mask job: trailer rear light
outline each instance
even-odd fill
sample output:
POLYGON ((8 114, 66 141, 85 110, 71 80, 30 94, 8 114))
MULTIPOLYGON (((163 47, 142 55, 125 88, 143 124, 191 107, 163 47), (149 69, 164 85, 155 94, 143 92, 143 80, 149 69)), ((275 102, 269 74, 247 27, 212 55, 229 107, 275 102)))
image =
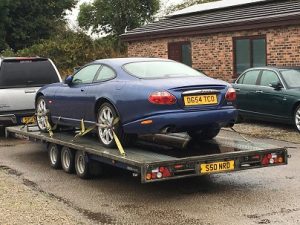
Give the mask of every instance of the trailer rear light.
POLYGON ((176 101, 177 101, 175 96, 166 91, 158 91, 160 92, 155 92, 150 95, 148 99, 149 101, 150 102, 154 104, 165 105, 171 105, 176 103, 176 101))
POLYGON ((236 92, 234 88, 230 87, 227 91, 226 96, 225 94, 225 99, 228 101, 235 101, 236 99, 236 92))
POLYGON ((277 164, 283 163, 284 161, 284 159, 282 155, 281 154, 283 153, 270 153, 265 155, 264 155, 261 161, 262 165, 277 164))
POLYGON ((170 171, 167 167, 158 167, 160 168, 155 168, 150 171, 152 172, 148 172, 146 175, 146 180, 152 180, 166 178, 171 176, 172 175, 170 171))

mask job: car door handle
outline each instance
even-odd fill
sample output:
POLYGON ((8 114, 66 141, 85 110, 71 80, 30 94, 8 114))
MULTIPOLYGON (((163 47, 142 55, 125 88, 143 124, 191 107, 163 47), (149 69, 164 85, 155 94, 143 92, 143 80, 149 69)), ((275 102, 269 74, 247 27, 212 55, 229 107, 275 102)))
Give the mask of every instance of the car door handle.
POLYGON ((257 90, 256 93, 263 93, 263 91, 259 90, 257 90))
POLYGON ((84 92, 86 90, 82 89, 81 88, 81 92, 84 92))
POLYGON ((36 91, 34 90, 25 90, 26 95, 28 93, 36 93, 36 91))
POLYGON ((236 92, 239 92, 241 90, 239 88, 235 88, 236 92))

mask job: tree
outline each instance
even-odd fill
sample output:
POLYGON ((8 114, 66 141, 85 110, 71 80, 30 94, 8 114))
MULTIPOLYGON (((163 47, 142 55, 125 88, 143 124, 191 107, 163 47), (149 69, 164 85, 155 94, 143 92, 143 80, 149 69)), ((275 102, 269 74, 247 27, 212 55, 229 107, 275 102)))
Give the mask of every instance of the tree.
POLYGON ((116 36, 120 35, 126 31, 126 30, 130 30, 145 24, 153 20, 153 16, 159 9, 159 0, 94 0, 91 4, 85 3, 80 6, 80 11, 78 17, 79 26, 85 30, 91 29, 93 33, 107 34, 111 34, 116 36))
POLYGON ((218 1, 216 0, 185 0, 181 3, 176 5, 173 5, 167 8, 167 11, 166 9, 165 14, 169 14, 176 11, 189 7, 193 5, 206 3, 211 2, 218 1))
POLYGON ((48 1, 40 0, 0 0, 0 13, 1 17, 0 24, 1 32, 0 36, 3 43, 0 42, 0 50, 2 50, 5 45, 15 50, 18 50, 30 46, 40 39, 48 39, 58 26, 64 26, 65 24, 63 20, 66 10, 74 7, 78 0, 46 0, 48 1))

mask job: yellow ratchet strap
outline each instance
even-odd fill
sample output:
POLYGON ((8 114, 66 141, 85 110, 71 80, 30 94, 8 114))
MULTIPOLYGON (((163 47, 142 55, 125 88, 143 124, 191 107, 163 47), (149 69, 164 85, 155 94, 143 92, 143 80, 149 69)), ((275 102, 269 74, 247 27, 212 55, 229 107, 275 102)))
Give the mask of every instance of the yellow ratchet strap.
POLYGON ((121 143, 119 139, 113 130, 112 129, 113 136, 115 140, 115 142, 121 155, 124 157, 126 156, 126 154, 121 143))
POLYGON ((87 129, 85 127, 84 121, 82 118, 80 126, 80 131, 79 133, 75 135, 74 139, 71 141, 73 141, 79 137, 81 137, 85 135, 91 131, 96 128, 96 125, 91 127, 87 129))
POLYGON ((46 127, 50 137, 52 138, 53 136, 53 132, 50 124, 48 118, 48 116, 45 116, 46 127))

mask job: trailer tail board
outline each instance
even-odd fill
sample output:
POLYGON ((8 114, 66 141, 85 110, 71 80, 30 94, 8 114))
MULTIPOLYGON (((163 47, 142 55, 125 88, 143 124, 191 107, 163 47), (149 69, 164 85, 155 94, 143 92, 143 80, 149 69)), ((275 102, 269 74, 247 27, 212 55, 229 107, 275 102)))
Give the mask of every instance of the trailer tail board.
POLYGON ((147 182, 161 181, 169 179, 173 179, 193 176, 197 176, 217 173, 228 172, 250 169, 268 167, 273 166, 286 165, 288 160, 287 149, 277 149, 279 150, 259 151, 250 153, 246 154, 246 153, 230 158, 225 158, 210 157, 215 159, 211 160, 204 161, 169 164, 157 164, 149 165, 145 168, 144 173, 142 176, 142 182, 149 183, 147 182))

